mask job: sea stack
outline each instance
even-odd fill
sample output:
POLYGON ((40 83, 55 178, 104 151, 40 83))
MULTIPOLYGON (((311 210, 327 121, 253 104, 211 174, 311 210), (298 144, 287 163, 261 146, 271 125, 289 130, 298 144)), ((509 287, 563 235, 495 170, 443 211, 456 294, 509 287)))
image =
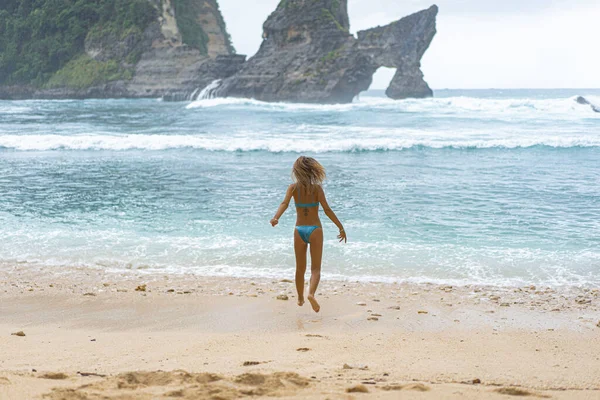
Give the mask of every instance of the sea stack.
POLYGON ((437 5, 413 14, 384 26, 358 32, 358 39, 349 33, 349 21, 346 0, 282 0, 263 25, 263 42, 258 52, 243 65, 239 72, 225 80, 218 92, 219 96, 253 98, 265 101, 280 101, 314 103, 349 103, 359 93, 369 88, 374 73, 380 67, 396 68, 396 73, 386 93, 390 97, 396 99, 411 97, 419 98, 432 96, 432 91, 424 80, 420 67, 420 61, 436 33, 437 5))

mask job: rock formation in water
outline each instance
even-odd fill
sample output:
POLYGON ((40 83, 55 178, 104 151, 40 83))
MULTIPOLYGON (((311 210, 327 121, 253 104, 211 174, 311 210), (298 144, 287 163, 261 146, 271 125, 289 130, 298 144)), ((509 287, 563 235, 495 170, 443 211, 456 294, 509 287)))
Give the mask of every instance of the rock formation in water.
POLYGON ((349 103, 359 93, 369 88, 374 73, 380 67, 396 68, 396 73, 386 93, 390 98, 427 97, 432 95, 432 91, 424 80, 420 67, 420 60, 436 33, 437 5, 384 26, 358 32, 357 39, 349 33, 349 21, 347 9, 347 0, 282 0, 263 26, 263 42, 258 52, 244 64, 238 73, 224 80, 217 92, 219 96, 244 97, 267 101, 284 101, 318 103, 349 103))
POLYGON ((600 113, 600 107, 597 106, 588 101, 585 97, 581 96, 579 96, 576 98, 576 102, 579 104, 585 105, 589 105, 594 112, 599 113, 600 113))

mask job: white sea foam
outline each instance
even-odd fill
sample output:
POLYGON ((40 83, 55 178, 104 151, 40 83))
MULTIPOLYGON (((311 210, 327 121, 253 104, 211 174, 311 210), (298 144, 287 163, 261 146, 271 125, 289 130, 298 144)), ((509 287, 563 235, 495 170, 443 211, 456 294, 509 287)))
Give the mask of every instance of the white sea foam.
MULTIPOLYGON (((334 132, 320 134, 316 133, 304 135, 265 135, 261 138, 255 133, 239 134, 232 137, 209 135, 148 135, 144 134, 112 135, 0 135, 0 148, 25 151, 74 150, 110 150, 114 151, 137 150, 146 150, 155 151, 186 148, 210 151, 236 152, 241 151, 295 152, 313 152, 317 153, 330 152, 393 151, 422 147, 439 149, 446 148, 526 148, 536 146, 545 146, 557 148, 584 147, 600 147, 600 136, 573 134, 521 135, 503 135, 499 134, 495 137, 483 137, 479 134, 466 132, 452 135, 446 132, 432 132, 397 129, 395 133, 385 135, 365 129, 364 135, 352 137, 338 135, 334 132)), ((354 131, 349 128, 345 131, 354 131)))
MULTIPOLYGON (((141 236, 114 228, 102 230, 91 229, 79 231, 75 239, 71 232, 58 228, 35 229, 23 228, 0 230, 7 246, 0 248, 0 264, 13 265, 22 263, 50 267, 57 271, 74 266, 98 268, 114 272, 127 270, 171 274, 191 273, 210 276, 257 277, 274 278, 293 275, 293 255, 290 238, 255 237, 251 238, 221 234, 211 235, 210 240, 206 237, 186 236, 141 236)), ((600 253, 594 249, 568 250, 499 247, 495 246, 473 247, 459 244, 427 243, 387 241, 353 241, 338 247, 336 239, 328 239, 324 273, 327 279, 382 282, 427 282, 457 284, 486 284, 504 286, 539 284, 555 286, 574 285, 596 285, 600 282, 593 269, 600 259, 600 253)))
MULTIPOLYGON (((380 97, 372 97, 367 96, 357 98, 352 104, 329 104, 277 103, 268 103, 252 99, 232 98, 220 98, 199 100, 186 105, 187 109, 221 107, 227 107, 234 108, 247 107, 265 111, 304 112, 339 112, 369 110, 384 110, 413 113, 460 114, 489 114, 502 115, 515 114, 545 116, 557 115, 594 116, 593 111, 587 106, 578 104, 575 97, 555 99, 494 99, 467 97, 456 97, 417 99, 394 100, 380 97)), ((585 96, 589 101, 600 106, 600 96, 585 96)))

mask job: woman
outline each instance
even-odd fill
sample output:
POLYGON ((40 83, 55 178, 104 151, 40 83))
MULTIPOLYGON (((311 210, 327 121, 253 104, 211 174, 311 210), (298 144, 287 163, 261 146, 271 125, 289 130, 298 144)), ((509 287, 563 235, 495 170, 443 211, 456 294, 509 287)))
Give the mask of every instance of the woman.
POLYGON ((284 199, 270 223, 274 227, 278 224, 278 220, 288 207, 290 200, 294 197, 297 214, 296 226, 294 233, 294 246, 296 261, 296 271, 295 282, 298 295, 298 305, 302 306, 304 302, 304 277, 307 261, 307 250, 310 243, 311 265, 311 275, 309 291, 307 298, 315 312, 319 312, 320 306, 315 297, 320 278, 323 243, 323 232, 318 213, 319 204, 321 204, 325 213, 335 224, 339 230, 338 240, 346 242, 346 234, 342 225, 335 214, 328 205, 323 189, 321 185, 326 176, 324 167, 313 158, 300 156, 293 165, 292 174, 293 184, 289 185, 284 199))

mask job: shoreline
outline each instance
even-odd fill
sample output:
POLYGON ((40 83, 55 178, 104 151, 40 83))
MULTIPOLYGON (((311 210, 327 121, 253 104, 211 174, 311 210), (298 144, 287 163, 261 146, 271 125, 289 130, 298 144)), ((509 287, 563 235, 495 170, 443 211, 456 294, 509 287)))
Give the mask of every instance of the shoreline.
POLYGON ((567 293, 539 287, 502 288, 421 284, 396 284, 323 281, 317 295, 322 311, 314 314, 307 302, 302 308, 296 305, 294 284, 288 279, 277 280, 109 273, 80 269, 63 274, 32 272, 17 266, 12 271, 0 270, 0 349, 0 399, 42 398, 59 399, 134 399, 167 398, 217 398, 264 397, 349 399, 364 397, 397 399, 401 390, 416 398, 504 398, 518 392, 561 399, 581 398, 600 399, 600 294, 597 289, 570 289, 567 293), (345 392, 359 385, 368 390, 368 394, 345 392), (60 379, 43 378, 50 372, 60 379), (10 335, 23 330, 25 337, 10 335), (103 375, 83 376, 79 372, 103 375))
MULTIPOLYGON (((274 282, 284 279, 293 279, 295 271, 292 267, 271 272, 267 274, 247 275, 241 274, 231 275, 229 270, 212 274, 206 274, 204 270, 176 271, 146 266, 127 268, 113 268, 101 264, 72 266, 38 264, 38 263, 5 263, 0 263, 0 278, 6 280, 16 278, 27 281, 39 276, 43 279, 58 275, 93 284, 93 280, 140 280, 159 281, 165 278, 184 281, 189 280, 193 281, 231 279, 239 281, 274 282)), ((600 291, 600 286, 595 282, 569 282, 527 281, 522 278, 512 280, 508 279, 496 282, 490 282, 473 280, 469 281, 464 278, 438 278, 420 277, 416 278, 396 277, 384 275, 373 275, 345 276, 321 270, 321 282, 330 283, 338 285, 371 285, 393 285, 422 287, 429 286, 439 287, 444 286, 459 288, 499 291, 535 287, 535 291, 550 290, 562 294, 570 294, 577 293, 584 295, 589 292, 600 291)), ((214 268, 231 268, 227 265, 219 265, 214 268)), ((307 268, 306 276, 308 279, 310 272, 307 268)))

